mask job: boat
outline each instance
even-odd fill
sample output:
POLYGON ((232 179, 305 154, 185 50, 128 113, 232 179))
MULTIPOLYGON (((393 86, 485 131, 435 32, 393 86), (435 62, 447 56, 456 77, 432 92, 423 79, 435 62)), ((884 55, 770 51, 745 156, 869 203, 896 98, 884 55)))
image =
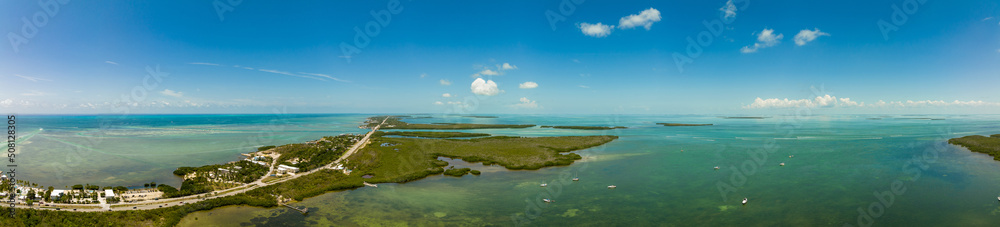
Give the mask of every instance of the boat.
POLYGON ((720 168, 721 167, 717 166, 713 168, 716 170, 719 170, 720 168))
POLYGON ((554 200, 547 199, 543 199, 544 202, 549 203, 554 202, 554 200))
POLYGON ((548 186, 547 185, 546 183, 543 183, 539 186, 544 187, 548 186))
POLYGON ((379 187, 375 184, 372 184, 367 182, 363 182, 363 183, 365 186, 374 187, 379 187))
POLYGON ((1000 199, 1000 197, 996 197, 998 198, 999 201, 1000 199))
MULTIPOLYGON (((746 205, 748 201, 747 197, 746 199, 745 197, 744 200, 742 202, 743 205, 746 205)), ((1000 199, 1000 197, 997 198, 1000 199)))
POLYGON ((612 185, 608 186, 609 189, 613 189, 617 187, 618 186, 612 185))
POLYGON ((780 163, 780 166, 784 166, 786 164, 784 163, 780 163))
POLYGON ((575 177, 571 180, 575 181, 579 181, 579 178, 577 177, 575 177))

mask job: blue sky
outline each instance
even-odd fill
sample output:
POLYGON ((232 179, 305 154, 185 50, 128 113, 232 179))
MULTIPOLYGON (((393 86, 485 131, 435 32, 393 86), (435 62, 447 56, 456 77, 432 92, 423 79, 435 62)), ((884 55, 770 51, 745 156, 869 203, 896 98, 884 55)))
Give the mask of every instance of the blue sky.
POLYGON ((232 6, 228 1, 101 2, 44 0, 36 1, 0 1, 0 29, 8 40, 0 44, 0 107, 4 112, 61 114, 105 113, 271 113, 275 108, 293 112, 324 113, 424 112, 429 113, 509 113, 780 114, 807 107, 819 113, 1000 113, 1000 3, 993 1, 697 1, 485 1, 463 2, 437 1, 307 1, 292 4, 244 1, 232 6), (356 28, 371 35, 368 42, 355 42, 356 28), (723 23, 721 31, 706 27, 705 23, 723 23), (886 33, 880 29, 880 24, 897 28, 886 33), (353 46, 355 52, 345 52, 343 46, 353 46), (684 56, 681 68, 675 56, 684 56), (700 53, 688 54, 693 45, 700 53), (372 17, 372 12, 392 17, 372 17))

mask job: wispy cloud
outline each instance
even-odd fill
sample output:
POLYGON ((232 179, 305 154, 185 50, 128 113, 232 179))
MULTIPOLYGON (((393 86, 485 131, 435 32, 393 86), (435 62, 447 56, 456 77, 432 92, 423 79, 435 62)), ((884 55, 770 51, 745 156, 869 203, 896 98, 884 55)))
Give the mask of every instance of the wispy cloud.
POLYGON ((324 74, 317 73, 313 73, 299 72, 301 74, 316 76, 326 78, 337 81, 341 82, 350 83, 351 81, 338 78, 334 77, 324 74))
POLYGON ((591 87, 584 85, 578 85, 578 87, 586 89, 588 89, 591 87))
POLYGON ((426 77, 427 75, 427 73, 421 73, 420 76, 421 79, 426 77))
POLYGON ((31 91, 27 93, 23 93, 20 95, 25 96, 47 96, 52 95, 51 93, 41 92, 42 91, 31 90, 31 91))
POLYGON ((25 76, 17 74, 15 74, 13 75, 33 82, 44 81, 52 81, 52 80, 36 77, 25 76))
POLYGON ((271 73, 284 75, 297 77, 313 79, 322 81, 326 81, 324 79, 312 76, 300 75, 288 72, 276 70, 266 69, 258 69, 258 71, 271 73))
POLYGON ((119 63, 111 61, 105 61, 105 63, 116 65, 119 65, 119 63))
POLYGON ((519 84, 519 88, 524 89, 530 89, 537 88, 538 86, 538 84, 534 82, 530 81, 529 81, 527 82, 526 82, 519 84))
POLYGON ((163 89, 165 90, 158 92, 161 94, 174 97, 179 97, 177 98, 183 97, 183 92, 179 92, 168 89, 163 89))
POLYGON ((193 63, 189 63, 187 64, 198 65, 204 65, 217 66, 221 66, 218 64, 213 63, 197 62, 191 62, 193 63))
POLYGON ((723 7, 718 10, 722 11, 724 14, 724 18, 728 20, 732 19, 733 18, 737 15, 737 8, 734 3, 733 0, 730 0, 726 2, 726 3, 723 7))

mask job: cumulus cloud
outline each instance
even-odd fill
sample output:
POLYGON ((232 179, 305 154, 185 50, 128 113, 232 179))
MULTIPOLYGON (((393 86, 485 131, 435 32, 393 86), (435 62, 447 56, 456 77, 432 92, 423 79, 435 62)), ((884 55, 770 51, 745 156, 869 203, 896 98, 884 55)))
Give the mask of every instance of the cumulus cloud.
POLYGON ((813 30, 802 30, 794 37, 794 41, 798 46, 802 46, 812 41, 821 36, 829 36, 830 34, 822 32, 817 28, 813 30))
POLYGON ((500 65, 498 65, 498 68, 501 70, 510 70, 517 69, 517 66, 508 63, 504 63, 500 65))
POLYGON ((449 93, 445 93, 441 95, 443 96, 442 97, 448 98, 450 97, 454 97, 449 93))
POLYGON ((451 81, 444 79, 442 79, 438 82, 442 85, 443 85, 447 86, 452 84, 451 81))
POLYGON ((726 2, 726 3, 723 7, 718 10, 722 11, 724 14, 724 19, 729 20, 733 18, 737 15, 737 8, 734 3, 733 0, 730 0, 726 2))
POLYGON ((581 23, 578 25, 582 33, 588 36, 596 37, 600 38, 609 35, 614 27, 613 25, 605 25, 601 23, 592 24, 586 23, 581 23))
POLYGON ((537 88, 538 86, 538 84, 534 82, 529 81, 527 82, 526 82, 519 84, 519 88, 522 89, 530 89, 537 88))
POLYGON ((436 101, 435 103, 434 101, 434 105, 444 105, 444 103, 440 101, 436 101))
POLYGON ((618 27, 620 29, 630 29, 636 27, 643 27, 647 30, 651 29, 652 24, 661 20, 660 12, 654 8, 650 8, 640 12, 639 14, 634 14, 623 17, 620 19, 618 27))
POLYGON ((937 107, 960 106, 972 107, 985 106, 1000 106, 1000 103, 987 102, 981 101, 962 101, 956 100, 951 102, 926 100, 922 101, 914 101, 910 100, 904 101, 896 101, 886 102, 882 100, 872 104, 866 104, 863 102, 854 101, 849 98, 839 98, 829 95, 819 96, 812 99, 797 99, 791 100, 786 98, 782 99, 772 98, 768 99, 756 98, 753 103, 742 108, 755 109, 792 108, 805 107, 805 108, 856 107, 869 107, 873 108, 882 107, 937 107))
POLYGON ((178 97, 178 98, 183 96, 183 92, 179 92, 168 89, 164 89, 163 91, 159 92, 161 94, 174 97, 178 97))
POLYGON ((753 53, 758 51, 758 49, 765 48, 777 45, 783 38, 783 34, 775 34, 773 29, 766 29, 766 28, 758 34, 757 42, 750 46, 746 46, 740 49, 742 53, 753 53))
POLYGON ((529 108, 529 109, 533 108, 537 108, 539 107, 536 101, 531 100, 527 99, 529 98, 523 97, 521 98, 520 99, 520 103, 515 104, 514 106, 518 108, 529 108))
POLYGON ((479 95, 494 96, 504 91, 500 90, 495 82, 491 80, 483 80, 482 78, 478 78, 473 81, 470 88, 473 93, 479 95))

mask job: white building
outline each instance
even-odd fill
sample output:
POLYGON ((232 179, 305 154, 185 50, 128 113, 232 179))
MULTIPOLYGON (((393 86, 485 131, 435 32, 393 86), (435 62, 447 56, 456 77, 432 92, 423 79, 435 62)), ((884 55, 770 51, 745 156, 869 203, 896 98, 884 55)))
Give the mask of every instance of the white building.
POLYGON ((294 173, 298 172, 299 168, 290 166, 284 165, 283 164, 278 166, 278 172, 283 173, 294 173))
POLYGON ((54 198, 59 197, 66 194, 66 190, 57 189, 53 189, 53 190, 50 195, 51 198, 54 198))
POLYGON ((113 191, 114 190, 109 189, 105 189, 104 191, 105 193, 105 197, 107 198, 114 197, 116 196, 113 191))

